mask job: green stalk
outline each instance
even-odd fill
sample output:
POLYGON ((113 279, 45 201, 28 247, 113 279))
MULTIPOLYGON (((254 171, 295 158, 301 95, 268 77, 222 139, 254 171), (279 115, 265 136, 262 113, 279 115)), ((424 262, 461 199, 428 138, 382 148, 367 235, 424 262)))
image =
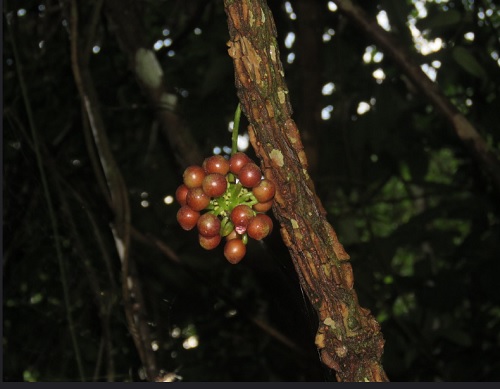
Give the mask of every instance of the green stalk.
POLYGON ((238 151, 237 148, 238 133, 241 114, 241 108, 240 103, 238 103, 237 108, 235 112, 233 129, 232 134, 232 146, 231 155, 233 155, 238 151))

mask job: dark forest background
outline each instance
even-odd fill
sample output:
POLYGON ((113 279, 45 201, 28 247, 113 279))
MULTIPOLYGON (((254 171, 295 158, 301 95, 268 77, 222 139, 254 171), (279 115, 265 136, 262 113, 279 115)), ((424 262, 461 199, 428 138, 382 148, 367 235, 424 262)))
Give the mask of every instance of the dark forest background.
MULTIPOLYGON (((343 245, 351 257, 359 300, 380 322, 385 340, 384 367, 391 381, 495 381, 500 379, 500 196, 481 167, 455 135, 449 123, 421 93, 400 68, 331 1, 268 1, 275 18, 283 63, 296 120, 304 138, 316 188, 343 245)), ((112 0, 77 2, 80 34, 90 54, 88 65, 112 153, 126 185, 131 211, 132 236, 131 252, 145 304, 144 314, 158 366, 169 379, 188 381, 335 381, 334 375, 320 363, 314 341, 318 321, 303 294, 278 228, 264 242, 250 242, 246 258, 236 266, 226 262, 221 247, 207 252, 198 245, 195 231, 183 232, 176 220, 177 205, 172 199, 191 158, 230 153, 231 134, 228 129, 237 104, 231 58, 227 54, 228 29, 222 1, 140 0, 130 15, 130 29, 141 24, 139 40, 147 43, 161 66, 165 91, 178 97, 173 104, 158 106, 144 93, 122 42, 127 40, 113 18, 112 0), (188 157, 174 144, 188 133, 195 157, 188 157), (160 121, 158 111, 170 111, 170 122, 160 121)), ((3 3, 3 381, 142 381, 145 375, 125 317, 121 286, 120 263, 110 224, 112 213, 100 186, 95 148, 72 69, 69 2, 13 0, 3 3)), ((497 157, 500 149, 500 9, 491 0, 366 0, 355 2, 387 29, 477 130, 497 157)), ((245 146, 245 118, 241 130, 241 148, 255 159, 251 146, 245 146)))

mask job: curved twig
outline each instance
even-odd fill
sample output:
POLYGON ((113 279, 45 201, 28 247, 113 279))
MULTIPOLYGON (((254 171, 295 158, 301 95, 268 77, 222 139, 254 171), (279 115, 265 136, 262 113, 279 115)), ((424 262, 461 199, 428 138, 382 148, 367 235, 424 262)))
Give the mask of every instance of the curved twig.
POLYGON ((492 151, 484 139, 474 126, 449 100, 442 92, 436 83, 429 79, 419 66, 412 60, 408 50, 398 44, 389 33, 379 26, 377 22, 368 16, 365 11, 350 0, 334 0, 339 10, 343 13, 380 46, 382 50, 388 54, 421 92, 445 118, 450 124, 455 134, 469 152, 472 157, 489 177, 498 197, 500 194, 500 162, 497 156, 492 151))
POLYGON ((146 316, 144 312, 145 308, 138 279, 135 272, 135 265, 130 256, 130 208, 127 188, 118 166, 111 151, 105 129, 104 123, 99 111, 97 94, 84 57, 85 53, 81 53, 79 44, 78 27, 78 14, 76 1, 72 0, 70 6, 70 26, 71 60, 75 81, 85 109, 106 181, 112 208, 115 218, 111 226, 122 269, 122 290, 127 321, 138 352, 146 370, 146 375, 149 380, 153 380, 158 373, 156 358, 151 346, 150 335, 148 328, 144 323, 146 316))
MULTIPOLYGON (((7 26, 11 37, 13 52, 20 85, 33 140, 34 149, 42 183, 43 191, 47 204, 52 229, 54 236, 54 244, 60 272, 63 294, 63 299, 73 348, 81 380, 85 382, 85 373, 76 334, 75 326, 72 318, 68 283, 66 275, 66 267, 63 257, 60 239, 58 222, 54 208, 47 178, 41 154, 41 144, 35 122, 21 65, 21 59, 18 52, 15 37, 13 33, 11 23, 7 22, 7 26)), ((4 5, 7 10, 7 4, 4 5)))

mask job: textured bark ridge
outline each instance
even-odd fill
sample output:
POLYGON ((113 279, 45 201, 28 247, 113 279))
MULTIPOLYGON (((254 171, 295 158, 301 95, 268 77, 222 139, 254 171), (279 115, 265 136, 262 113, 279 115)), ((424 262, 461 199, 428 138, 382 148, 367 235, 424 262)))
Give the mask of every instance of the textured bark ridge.
POLYGON ((276 199, 273 211, 281 226, 281 234, 291 256, 302 286, 317 312, 320 323, 315 342, 321 354, 322 363, 336 371, 338 381, 388 381, 381 363, 384 342, 379 325, 368 309, 360 307, 355 290, 353 274, 348 255, 339 241, 334 230, 325 217, 326 213, 319 199, 307 170, 307 161, 298 128, 291 116, 292 112, 277 42, 274 20, 265 0, 224 0, 230 36, 228 53, 234 62, 236 88, 243 110, 249 121, 249 132, 251 143, 260 159, 264 175, 275 182, 277 188, 276 199))

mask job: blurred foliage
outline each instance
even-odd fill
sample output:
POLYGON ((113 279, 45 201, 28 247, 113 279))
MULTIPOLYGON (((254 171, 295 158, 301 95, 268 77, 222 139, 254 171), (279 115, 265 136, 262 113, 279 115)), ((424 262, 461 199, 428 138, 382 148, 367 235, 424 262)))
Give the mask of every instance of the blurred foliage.
MULTIPOLYGON (((385 339, 384 366, 392 381, 500 381, 500 295, 498 291, 500 241, 499 202, 486 177, 471 160, 446 123, 379 49, 326 1, 321 1, 325 14, 317 27, 327 33, 317 74, 323 84, 334 83, 333 93, 322 95, 322 103, 332 115, 321 122, 318 172, 315 182, 330 219, 352 259, 360 305, 369 308, 381 323, 385 339), (370 109, 360 112, 360 102, 370 109)), ((110 214, 96 180, 84 138, 81 101, 76 90, 70 64, 68 24, 57 0, 17 0, 4 9, 3 83, 4 108, 3 125, 3 381, 80 381, 69 333, 54 242, 55 233, 61 238, 73 317, 86 380, 141 381, 140 361, 127 327, 120 295, 120 266, 109 225, 110 214), (60 228, 56 233, 51 227, 12 47, 16 43, 36 126, 42 140, 48 178, 60 228), (106 319, 110 326, 111 356, 104 353, 106 319)), ((91 66, 112 148, 128 187, 132 209, 132 223, 137 230, 162 240, 182 260, 179 265, 154 248, 134 239, 131 251, 138 267, 160 367, 186 381, 330 381, 336 378, 320 364, 314 344, 316 317, 301 290, 293 266, 277 229, 263 244, 251 243, 247 257, 238 266, 228 265, 219 249, 209 252, 198 247, 195 233, 182 231, 175 220, 177 205, 163 202, 179 185, 183 167, 175 165, 168 142, 162 137, 152 108, 148 106, 104 15, 100 19, 91 66), (254 322, 257 318, 295 342, 303 352, 293 350, 254 322)), ((444 94, 469 118, 496 153, 500 151, 500 13, 492 0, 435 1, 367 0, 358 2, 373 16, 386 13, 392 30, 420 65, 433 71, 444 94), (439 38, 440 49, 422 56, 409 27, 415 25, 429 42, 439 38)), ((217 147, 230 146, 229 124, 237 103, 232 63, 226 52, 227 26, 221 1, 198 2, 142 0, 150 47, 170 37, 173 42, 156 50, 167 84, 179 93, 179 110, 207 157, 217 147)), ((297 74, 302 70, 286 60, 295 47, 286 48, 282 41, 297 25, 284 1, 268 1, 274 12, 286 74, 295 113, 301 109, 297 74)), ((81 18, 88 17, 91 2, 85 2, 81 18)))

